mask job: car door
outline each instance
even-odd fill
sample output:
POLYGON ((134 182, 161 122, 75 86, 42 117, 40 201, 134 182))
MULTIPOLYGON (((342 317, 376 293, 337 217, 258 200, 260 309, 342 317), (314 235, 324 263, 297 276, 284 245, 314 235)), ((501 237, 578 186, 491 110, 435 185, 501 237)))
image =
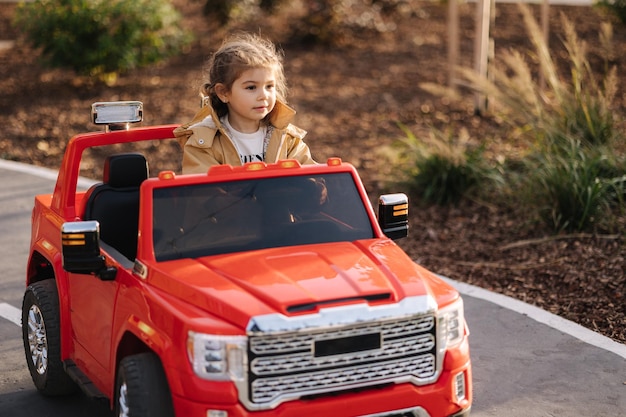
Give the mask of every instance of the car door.
POLYGON ((83 363, 88 364, 95 361, 103 368, 107 370, 110 368, 112 327, 115 301, 119 286, 120 271, 116 279, 111 281, 104 281, 95 275, 69 273, 70 314, 72 326, 72 336, 74 340, 74 359, 79 366, 83 363))

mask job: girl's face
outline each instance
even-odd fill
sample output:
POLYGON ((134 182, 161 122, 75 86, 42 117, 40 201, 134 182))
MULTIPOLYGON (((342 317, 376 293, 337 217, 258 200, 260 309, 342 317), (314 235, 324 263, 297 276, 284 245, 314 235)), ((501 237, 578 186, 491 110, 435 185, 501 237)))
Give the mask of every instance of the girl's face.
POLYGON ((240 77, 235 80, 229 92, 222 86, 216 90, 219 96, 227 105, 229 110, 228 115, 229 122, 233 128, 243 133, 251 133, 256 132, 259 128, 261 120, 274 108, 276 101, 276 82, 274 70, 270 68, 253 68, 243 72, 240 77))

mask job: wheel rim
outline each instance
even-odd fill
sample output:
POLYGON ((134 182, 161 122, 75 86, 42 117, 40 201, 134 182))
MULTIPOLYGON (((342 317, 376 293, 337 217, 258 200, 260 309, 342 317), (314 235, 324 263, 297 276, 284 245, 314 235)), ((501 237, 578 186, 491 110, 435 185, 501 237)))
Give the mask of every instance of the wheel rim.
POLYGON ((127 385, 125 381, 120 385, 119 390, 118 402, 119 410, 118 417, 128 417, 129 413, 129 411, 127 401, 127 385))
POLYGON ((28 341, 32 363, 38 374, 42 375, 47 371, 48 365, 48 347, 46 331, 43 316, 40 309, 36 305, 32 305, 28 312, 28 341))

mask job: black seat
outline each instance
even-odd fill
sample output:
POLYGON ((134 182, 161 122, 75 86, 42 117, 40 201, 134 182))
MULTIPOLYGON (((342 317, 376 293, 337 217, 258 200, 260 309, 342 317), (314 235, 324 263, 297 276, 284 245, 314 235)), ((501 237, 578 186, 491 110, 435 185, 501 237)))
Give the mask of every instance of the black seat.
POLYGON ((105 161, 103 175, 103 183, 94 185, 87 191, 84 215, 84 220, 97 220, 100 225, 100 232, 101 240, 113 247, 129 259, 134 260, 136 256, 137 244, 139 209, 139 188, 141 184, 149 175, 147 162, 144 156, 138 153, 126 153, 108 156, 105 161))

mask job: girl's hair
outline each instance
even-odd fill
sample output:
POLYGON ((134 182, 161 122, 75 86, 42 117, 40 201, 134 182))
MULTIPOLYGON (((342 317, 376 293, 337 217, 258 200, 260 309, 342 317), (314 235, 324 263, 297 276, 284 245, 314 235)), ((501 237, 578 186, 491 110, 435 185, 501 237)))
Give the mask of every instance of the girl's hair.
POLYGON ((228 113, 228 106, 220 100, 215 91, 215 84, 222 84, 230 91, 234 82, 246 70, 256 68, 269 68, 273 70, 276 78, 276 83, 275 87, 278 101, 286 102, 287 89, 282 62, 283 54, 272 42, 255 34, 245 33, 237 33, 226 38, 219 49, 213 54, 208 63, 208 78, 200 90, 200 94, 203 100, 209 99, 212 107, 220 118, 228 113))

